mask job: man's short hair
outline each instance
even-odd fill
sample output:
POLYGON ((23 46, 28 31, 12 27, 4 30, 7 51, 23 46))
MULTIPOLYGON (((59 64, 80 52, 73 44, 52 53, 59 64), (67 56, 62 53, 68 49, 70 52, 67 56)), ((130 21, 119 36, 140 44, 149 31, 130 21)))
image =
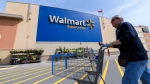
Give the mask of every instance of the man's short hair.
POLYGON ((119 15, 116 15, 112 17, 112 19, 117 18, 121 20, 121 22, 125 22, 124 21, 123 17, 119 15))

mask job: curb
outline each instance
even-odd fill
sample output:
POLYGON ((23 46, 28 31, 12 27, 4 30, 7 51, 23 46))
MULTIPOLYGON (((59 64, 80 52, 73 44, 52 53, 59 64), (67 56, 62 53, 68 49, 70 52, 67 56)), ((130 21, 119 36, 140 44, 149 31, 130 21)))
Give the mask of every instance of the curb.
POLYGON ((18 67, 19 66, 0 66, 0 70, 3 70, 10 69, 18 67))

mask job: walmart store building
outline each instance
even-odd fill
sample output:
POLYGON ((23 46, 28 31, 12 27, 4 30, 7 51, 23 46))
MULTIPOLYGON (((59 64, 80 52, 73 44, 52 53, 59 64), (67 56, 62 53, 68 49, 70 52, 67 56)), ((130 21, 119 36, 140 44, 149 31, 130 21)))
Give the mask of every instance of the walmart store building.
MULTIPOLYGON (((108 43, 115 40, 115 30, 110 23, 110 19, 106 18, 104 18, 94 15, 86 13, 70 10, 52 7, 43 6, 25 3, 11 2, 7 2, 6 6, 5 13, 0 13, 0 52, 2 60, 1 63, 8 63, 10 59, 10 55, 9 51, 13 49, 44 49, 43 57, 45 56, 49 57, 49 56, 54 54, 56 49, 60 47, 64 47, 69 49, 73 48, 84 47, 92 48, 95 50, 99 49, 98 41, 99 42, 101 42, 108 43)), ((140 25, 135 27, 144 45, 147 50, 150 50, 150 36, 148 29, 148 28, 149 27, 140 25)), ((110 52, 118 52, 118 50, 116 49, 110 49, 110 52)))

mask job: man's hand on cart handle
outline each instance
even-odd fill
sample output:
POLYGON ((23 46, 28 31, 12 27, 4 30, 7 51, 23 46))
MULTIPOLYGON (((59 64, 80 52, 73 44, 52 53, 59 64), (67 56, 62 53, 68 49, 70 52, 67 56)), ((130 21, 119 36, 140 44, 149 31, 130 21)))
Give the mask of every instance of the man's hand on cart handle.
POLYGON ((99 42, 98 44, 103 47, 107 47, 108 51, 108 56, 110 56, 109 48, 109 44, 106 43, 105 45, 103 42, 99 42))
POLYGON ((110 46, 110 42, 109 44, 107 43, 105 44, 102 42, 97 43, 102 47, 106 47, 109 48, 110 46))
POLYGON ((107 47, 108 49, 109 45, 110 44, 105 43, 107 44, 103 44, 102 47, 107 47))
POLYGON ((113 42, 111 42, 108 44, 109 43, 104 44, 103 42, 99 42, 99 45, 103 47, 112 48, 114 47, 113 42))
POLYGON ((110 56, 109 48, 109 44, 105 43, 107 44, 103 44, 102 47, 107 47, 108 51, 108 56, 110 56))

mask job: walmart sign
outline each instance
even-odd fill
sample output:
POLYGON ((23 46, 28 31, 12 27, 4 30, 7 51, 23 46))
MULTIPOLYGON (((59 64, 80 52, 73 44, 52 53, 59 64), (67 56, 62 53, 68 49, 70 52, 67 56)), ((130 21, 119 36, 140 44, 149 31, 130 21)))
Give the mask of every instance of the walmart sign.
POLYGON ((86 26, 85 23, 85 21, 83 19, 82 21, 76 20, 67 19, 66 17, 62 18, 58 17, 60 16, 55 17, 57 16, 53 16, 49 15, 50 19, 50 22, 54 22, 62 24, 68 24, 75 25, 86 26))
POLYGON ((61 24, 66 24, 73 25, 75 26, 69 26, 67 25, 69 29, 70 28, 74 28, 72 27, 79 28, 84 28, 85 30, 85 26, 89 26, 91 30, 93 27, 94 29, 94 25, 95 26, 93 21, 90 19, 91 20, 86 20, 86 23, 83 19, 82 21, 76 20, 67 19, 66 17, 62 18, 58 17, 60 16, 55 17, 57 16, 53 16, 49 15, 50 19, 50 22, 60 23, 61 24))
POLYGON ((40 6, 39 14, 38 25, 37 36, 36 41, 40 41, 57 42, 97 42, 102 41, 101 31, 100 26, 99 17, 94 15, 89 14, 75 11, 63 9, 57 8, 52 7, 40 6))

